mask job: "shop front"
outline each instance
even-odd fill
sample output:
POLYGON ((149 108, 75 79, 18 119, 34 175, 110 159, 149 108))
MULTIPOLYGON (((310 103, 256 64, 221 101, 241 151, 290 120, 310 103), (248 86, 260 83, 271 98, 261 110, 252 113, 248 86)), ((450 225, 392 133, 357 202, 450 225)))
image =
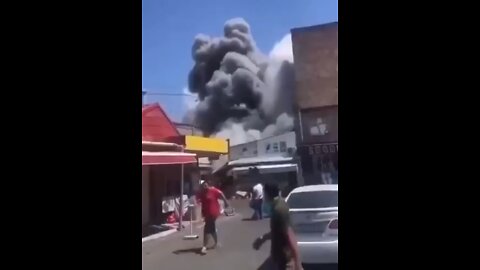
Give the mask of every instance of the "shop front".
POLYGON ((328 106, 326 107, 302 110, 299 115, 300 128, 299 126, 300 135, 298 139, 297 153, 300 158, 301 169, 302 177, 306 185, 317 184, 338 184, 338 106, 328 106))
POLYGON ((196 155, 191 153, 159 151, 152 152, 142 151, 142 225, 147 229, 154 225, 160 225, 165 223, 168 214, 176 210, 174 208, 183 209, 183 204, 178 207, 173 204, 171 210, 165 208, 165 201, 170 197, 175 198, 182 194, 189 194, 191 188, 187 184, 185 187, 184 183, 188 182, 188 172, 195 169, 197 165, 196 155))
POLYGON ((306 185, 313 184, 338 184, 338 143, 332 143, 330 144, 318 144, 302 146, 299 146, 298 150, 298 154, 300 157, 302 169, 303 177, 306 185))
POLYGON ((288 132, 283 134, 243 144, 232 146, 230 150, 230 159, 222 167, 218 168, 215 172, 220 178, 227 179, 232 186, 231 189, 235 194, 237 191, 244 192, 249 192, 252 187, 258 183, 276 183, 282 191, 282 194, 288 194, 293 188, 302 184, 297 177, 299 169, 295 155, 296 141, 294 132, 288 132))
MULTIPOLYGON (((209 166, 210 160, 218 158, 221 154, 228 154, 228 140, 206 138, 198 136, 182 135, 159 104, 150 104, 142 106, 142 225, 147 228, 164 224, 175 213, 179 222, 178 227, 182 228, 182 219, 184 215, 184 209, 198 189, 201 176, 207 177, 211 174, 209 166)), ((195 214, 193 216, 197 218, 200 216, 195 214)), ((196 208, 194 214, 198 212, 196 208)))
POLYGON ((283 195, 287 194, 298 185, 297 181, 298 167, 293 158, 294 157, 287 157, 274 161, 262 159, 260 158, 249 164, 239 165, 234 163, 229 165, 233 167, 230 170, 234 182, 238 191, 245 191, 249 192, 254 185, 258 183, 275 183, 281 191, 283 195))

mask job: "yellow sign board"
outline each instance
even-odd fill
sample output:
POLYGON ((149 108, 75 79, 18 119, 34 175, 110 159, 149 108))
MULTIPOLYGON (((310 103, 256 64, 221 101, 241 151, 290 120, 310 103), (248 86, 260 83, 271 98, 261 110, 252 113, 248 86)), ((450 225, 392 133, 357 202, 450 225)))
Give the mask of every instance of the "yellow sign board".
POLYGON ((209 138, 201 137, 197 136, 193 136, 185 135, 185 150, 196 152, 194 151, 209 152, 219 154, 228 154, 228 143, 225 139, 209 138))

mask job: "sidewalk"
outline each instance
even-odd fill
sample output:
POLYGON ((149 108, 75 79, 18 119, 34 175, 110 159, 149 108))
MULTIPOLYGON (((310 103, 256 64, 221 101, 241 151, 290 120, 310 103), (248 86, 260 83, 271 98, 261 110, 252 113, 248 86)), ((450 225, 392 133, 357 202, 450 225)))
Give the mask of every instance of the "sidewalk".
MULTIPOLYGON (((160 233, 142 238, 142 258, 149 255, 157 250, 162 249, 162 247, 180 246, 187 244, 192 240, 184 240, 183 236, 190 234, 190 221, 183 221, 184 229, 181 231, 177 231, 178 223, 174 223, 175 228, 160 233)), ((220 225, 219 232, 219 237, 222 238, 226 236, 222 224, 225 222, 232 223, 229 221, 235 221, 240 222, 242 219, 241 211, 236 211, 236 214, 232 216, 221 215, 216 222, 220 225)), ((199 236, 200 241, 203 237, 203 231, 204 223, 203 218, 193 222, 193 233, 199 236)), ((241 201, 232 200, 231 202, 233 207, 238 210, 246 207, 248 212, 250 211, 247 200, 239 200, 241 201)))
MULTIPOLYGON (((176 232, 185 232, 190 230, 190 221, 182 221, 182 226, 184 227, 182 231, 178 231, 178 223, 167 224, 171 229, 154 234, 147 236, 142 238, 142 243, 145 243, 149 241, 156 240, 156 239, 165 237, 175 233, 176 232)), ((194 229, 199 225, 202 225, 203 228, 203 220, 192 221, 194 229)))
POLYGON ((221 245, 219 249, 209 251, 207 255, 203 256, 198 253, 202 245, 203 239, 203 223, 197 224, 193 227, 194 234, 199 235, 199 238, 194 240, 183 240, 184 235, 190 234, 189 227, 179 233, 174 233, 165 237, 147 243, 142 246, 143 270, 156 270, 160 269, 169 270, 181 270, 194 268, 200 270, 220 269, 257 270, 262 264, 268 256, 270 249, 267 243, 261 249, 257 251, 252 248, 252 244, 255 238, 268 231, 269 225, 268 220, 256 221, 245 220, 245 217, 251 216, 251 210, 248 206, 248 201, 238 203, 244 205, 243 207, 236 202, 232 202, 232 206, 236 209, 237 215, 228 217, 224 216, 220 217, 218 221, 218 226, 219 240, 221 245))
MULTIPOLYGON (((147 251, 155 248, 161 245, 166 242, 175 241, 187 241, 182 239, 184 236, 190 234, 190 221, 185 221, 181 223, 186 227, 181 231, 177 231, 178 222, 177 225, 174 229, 163 232, 143 238, 142 239, 142 250, 147 251)), ((203 236, 203 230, 204 224, 203 220, 195 221, 193 223, 193 234, 197 234, 201 239, 203 236)), ((232 216, 220 216, 217 222, 221 224, 228 221, 235 220, 241 220, 241 215, 236 215, 232 216)))
MULTIPOLYGON (((169 224, 172 228, 172 229, 155 234, 142 238, 142 244, 168 237, 170 238, 179 235, 182 237, 185 235, 190 233, 190 221, 182 221, 183 229, 182 231, 177 231, 178 223, 169 224)), ((193 232, 199 234, 203 234, 202 230, 201 230, 204 226, 204 222, 203 218, 199 220, 193 221, 193 232)), ((221 222, 237 217, 238 215, 229 216, 221 215, 216 222, 221 222)))

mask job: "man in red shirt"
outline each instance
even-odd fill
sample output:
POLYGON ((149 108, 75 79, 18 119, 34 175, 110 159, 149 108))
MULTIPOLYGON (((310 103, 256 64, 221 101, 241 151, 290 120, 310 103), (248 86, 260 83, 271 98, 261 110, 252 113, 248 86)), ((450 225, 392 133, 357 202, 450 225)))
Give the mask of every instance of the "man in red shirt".
POLYGON ((201 185, 201 189, 197 196, 197 201, 202 204, 202 214, 205 221, 203 246, 201 250, 201 254, 206 254, 207 247, 207 238, 208 234, 211 234, 215 242, 214 246, 212 248, 216 247, 218 241, 216 229, 216 220, 220 214, 220 205, 218 200, 221 199, 225 202, 225 207, 228 207, 228 202, 223 192, 218 189, 214 187, 209 185, 208 181, 203 181, 201 185))

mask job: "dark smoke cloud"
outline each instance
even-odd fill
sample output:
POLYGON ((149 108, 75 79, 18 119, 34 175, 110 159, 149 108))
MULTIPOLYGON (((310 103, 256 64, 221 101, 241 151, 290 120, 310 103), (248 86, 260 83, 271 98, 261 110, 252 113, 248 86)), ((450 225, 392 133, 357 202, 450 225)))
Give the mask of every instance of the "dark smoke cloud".
POLYGON ((292 108, 293 92, 293 70, 292 63, 268 58, 259 51, 251 34, 250 27, 241 17, 225 22, 223 37, 211 37, 201 34, 196 37, 192 49, 192 56, 195 63, 189 75, 189 91, 198 95, 199 103, 193 111, 188 112, 186 119, 192 121, 208 136, 222 135, 227 137, 235 135, 237 144, 262 137, 280 134, 293 128, 292 108))

